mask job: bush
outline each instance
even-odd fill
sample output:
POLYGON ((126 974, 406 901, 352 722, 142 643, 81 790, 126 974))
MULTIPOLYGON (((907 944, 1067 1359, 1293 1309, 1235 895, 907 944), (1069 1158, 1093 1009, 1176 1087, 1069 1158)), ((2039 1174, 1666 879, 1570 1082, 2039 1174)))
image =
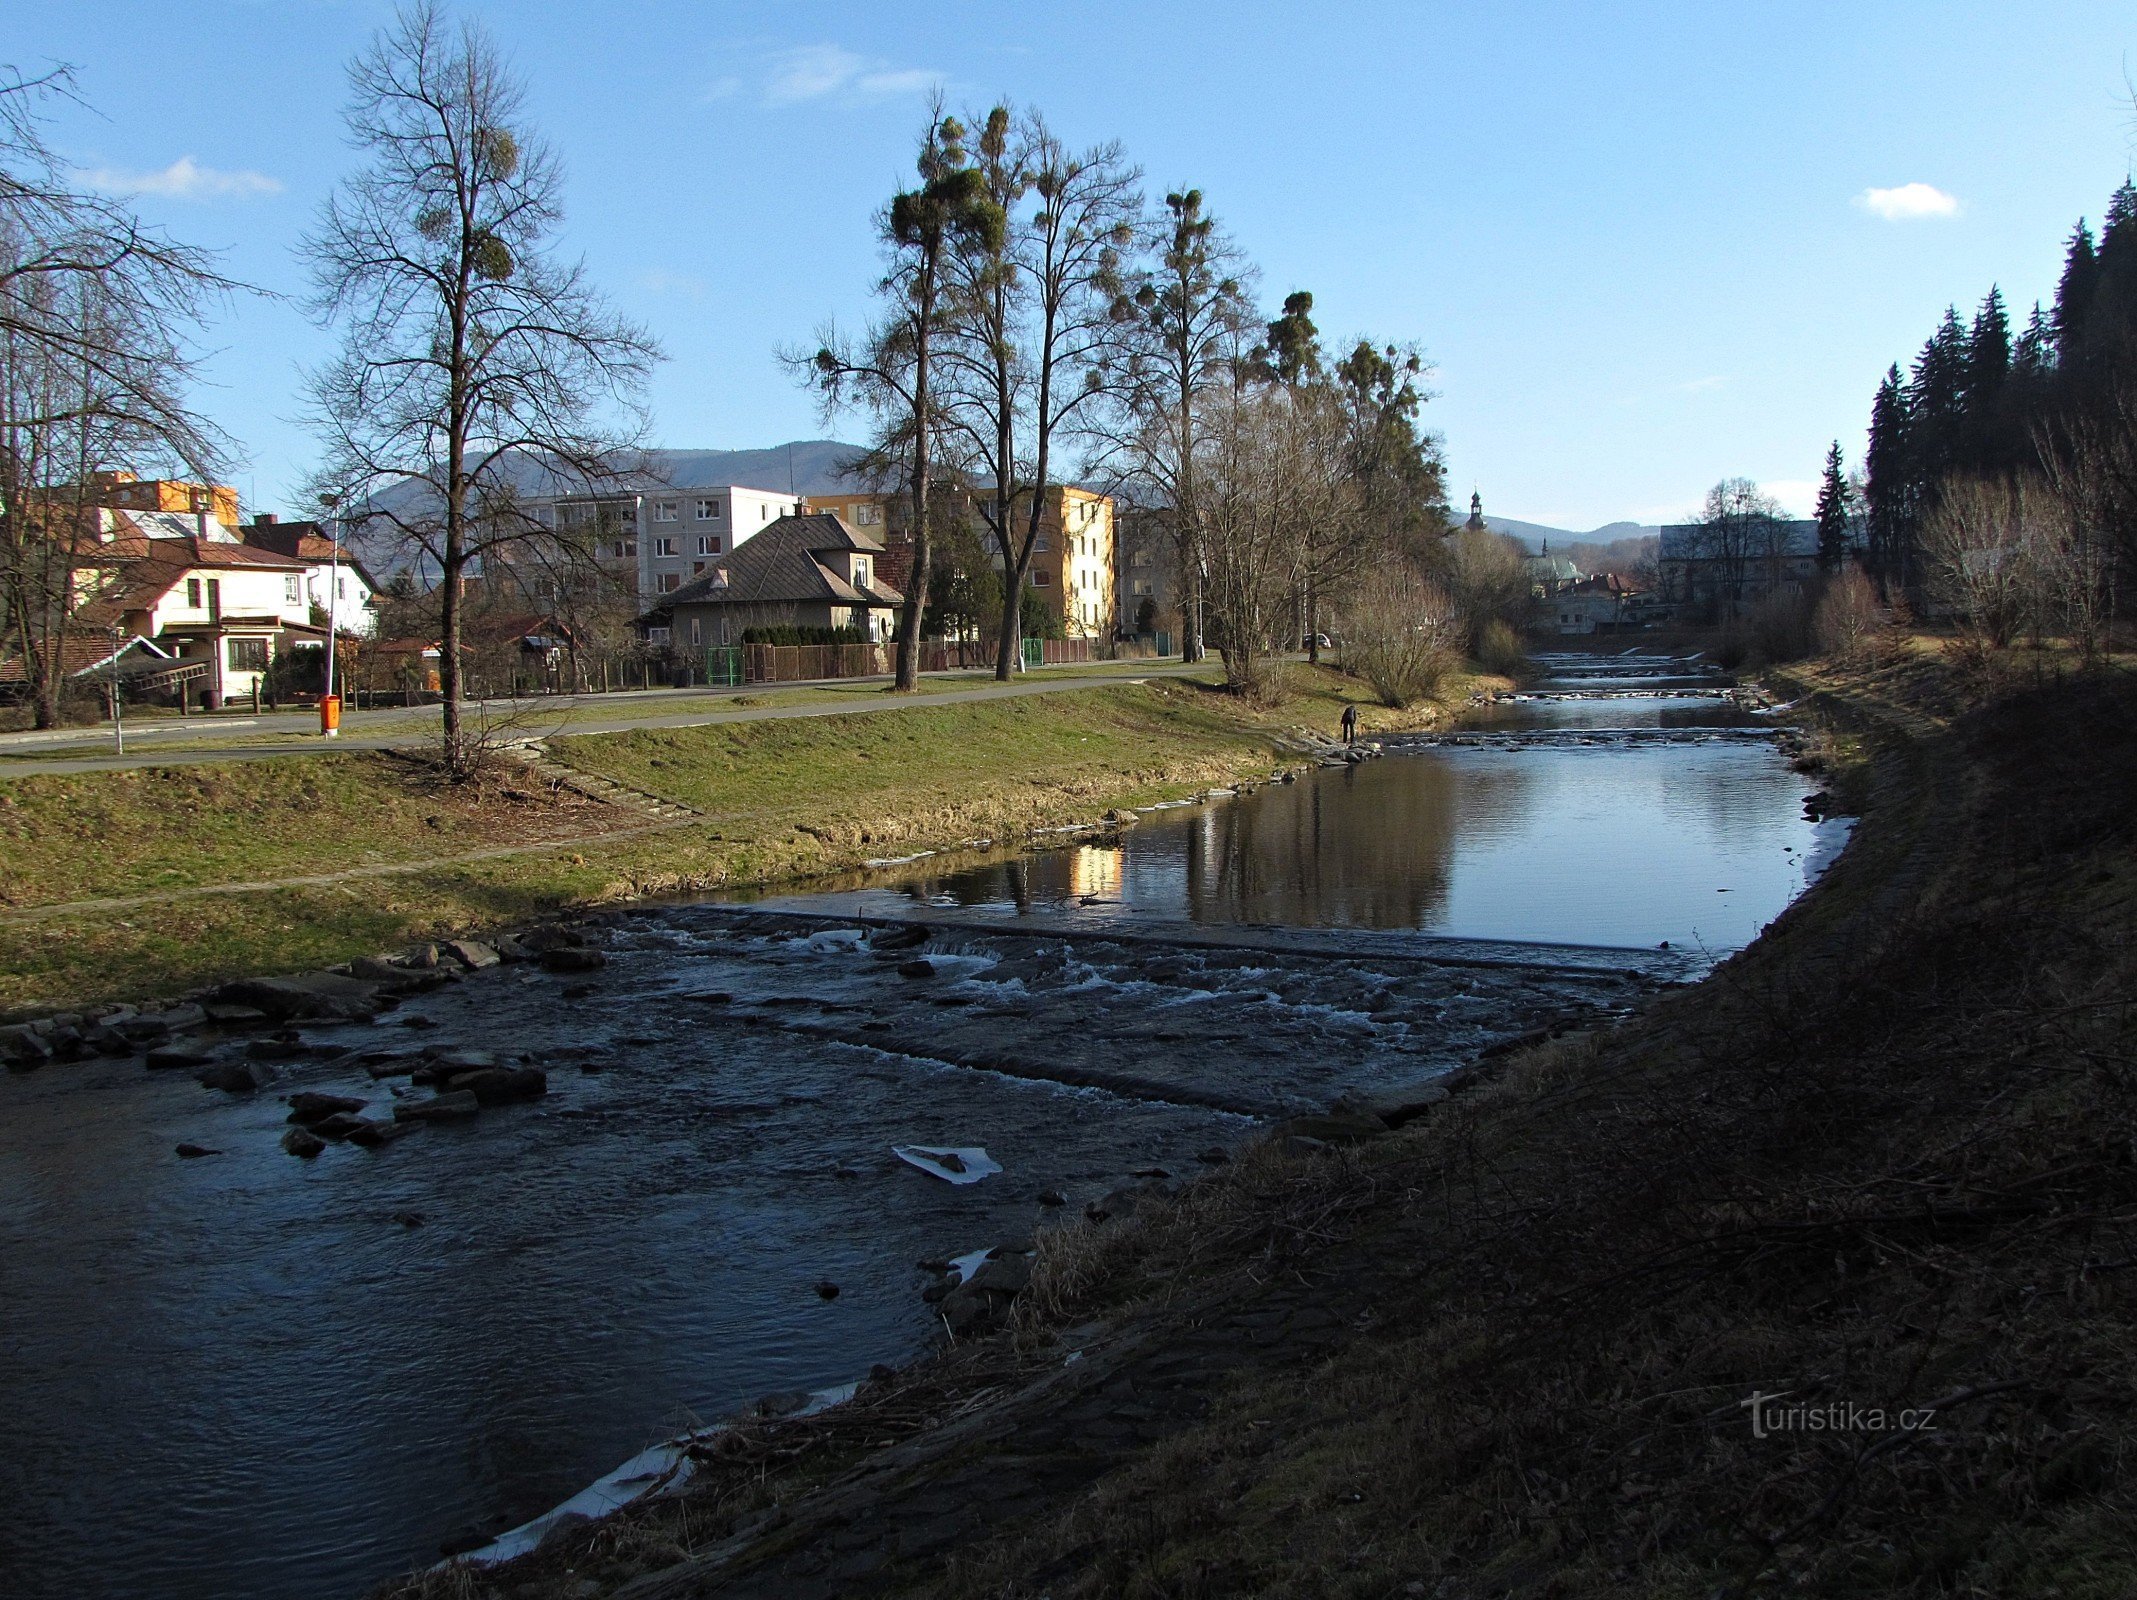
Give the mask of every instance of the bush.
POLYGON ((863 631, 853 628, 806 627, 789 625, 751 627, 742 634, 743 644, 764 644, 788 646, 805 645, 842 645, 865 644, 871 642, 863 631))
POLYGON ((1812 602, 1808 593, 1798 586, 1778 588, 1760 598, 1742 620, 1751 654, 1764 663, 1782 663, 1801 659, 1813 652, 1812 602))
POLYGON ((1530 661, 1519 637, 1505 620, 1493 619, 1481 629, 1477 649, 1477 661, 1484 671, 1500 676, 1517 677, 1527 670, 1530 661))
POLYGON ((1406 572, 1386 570, 1367 583, 1349 608, 1343 651, 1343 671, 1367 682, 1384 705, 1400 708, 1431 695, 1460 662, 1462 630, 1445 595, 1406 572))
POLYGON ((1828 657, 1843 664, 1857 664, 1873 651, 1876 639, 1887 625, 1872 582, 1860 569, 1850 565, 1827 582, 1813 612, 1812 632, 1818 650, 1828 657))

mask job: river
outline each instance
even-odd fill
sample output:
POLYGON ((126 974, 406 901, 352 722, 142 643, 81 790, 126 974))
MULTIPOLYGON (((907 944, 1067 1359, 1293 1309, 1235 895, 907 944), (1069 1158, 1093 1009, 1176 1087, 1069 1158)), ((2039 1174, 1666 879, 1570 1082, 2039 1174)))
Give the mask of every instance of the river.
POLYGON ((1846 834, 1803 814, 1810 783, 1789 769, 1762 725, 1692 668, 1568 656, 1539 688, 1444 737, 1389 740, 1385 758, 1148 816, 1119 835, 1036 853, 932 857, 754 902, 645 905, 601 923, 611 964, 589 981, 502 966, 411 1000, 376 1023, 312 1028, 270 1092, 236 1099, 124 1060, 57 1066, 0 1082, 0 1486, 0 1590, 13 1596, 340 1597, 543 1512, 651 1442, 777 1392, 818 1390, 921 1352, 933 1326, 918 1262, 1030 1236, 1033 1229, 1143 1170, 1187 1177, 1270 1117, 1443 1070, 1552 1017, 1614 1015, 1746 943, 1803 888, 1846 834), (308 1163, 281 1152, 285 1093, 316 1088, 389 1105, 397 1087, 357 1058, 425 1047, 526 1055, 549 1071, 548 1096, 369 1151, 338 1145, 308 1163), (983 1146, 1004 1171, 956 1188, 898 1161, 893 1144, 983 1146), (927 922, 926 976, 872 956, 858 930, 881 919, 927 922), (181 1140, 221 1152, 180 1161, 181 1140))

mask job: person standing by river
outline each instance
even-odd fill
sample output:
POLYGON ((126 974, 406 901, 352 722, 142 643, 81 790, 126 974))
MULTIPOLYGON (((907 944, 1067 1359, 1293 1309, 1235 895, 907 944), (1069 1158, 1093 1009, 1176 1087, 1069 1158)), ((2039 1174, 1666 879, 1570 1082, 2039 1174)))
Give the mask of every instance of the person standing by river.
POLYGON ((1356 703, 1348 703, 1344 708, 1341 719, 1341 728, 1343 741, 1347 746, 1356 744, 1358 717, 1356 703))

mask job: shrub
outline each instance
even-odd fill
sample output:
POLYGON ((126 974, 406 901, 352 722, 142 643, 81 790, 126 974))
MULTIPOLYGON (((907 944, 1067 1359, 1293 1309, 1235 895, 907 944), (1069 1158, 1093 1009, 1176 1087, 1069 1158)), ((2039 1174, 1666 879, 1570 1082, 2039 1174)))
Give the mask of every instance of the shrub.
POLYGON ((1399 708, 1431 695, 1460 662, 1463 630, 1446 595, 1406 571, 1382 570, 1363 585, 1348 609, 1342 660, 1345 672, 1367 682, 1384 705, 1399 708))
POLYGON ((1814 610, 1811 629, 1818 650, 1828 657, 1845 665, 1863 661, 1873 649, 1876 637, 1885 629, 1885 618, 1871 580, 1852 564, 1828 580, 1814 610))
POLYGON ((1743 620, 1750 653, 1763 662, 1776 663, 1798 660, 1810 654, 1813 646, 1812 603, 1809 594, 1801 587, 1789 586, 1774 589, 1759 599, 1750 609, 1743 620))
POLYGON ((1526 651, 1514 629, 1504 620, 1492 619, 1481 630, 1477 650, 1477 662, 1487 673, 1516 678, 1527 670, 1529 663, 1526 651))
POLYGON ((764 644, 788 646, 803 645, 845 645, 870 643, 867 637, 860 629, 774 625, 754 627, 745 630, 742 636, 743 644, 764 644))

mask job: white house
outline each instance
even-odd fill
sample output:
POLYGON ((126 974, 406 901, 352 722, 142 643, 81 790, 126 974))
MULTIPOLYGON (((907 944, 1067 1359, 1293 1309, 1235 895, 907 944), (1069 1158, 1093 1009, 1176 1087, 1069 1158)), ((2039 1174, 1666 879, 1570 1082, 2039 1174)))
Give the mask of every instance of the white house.
POLYGON ((250 696, 261 684, 272 660, 286 649, 323 646, 323 630, 312 625, 304 561, 238 543, 215 540, 151 538, 114 540, 95 573, 84 575, 88 596, 78 616, 84 632, 117 632, 151 642, 164 655, 206 668, 187 684, 191 692, 204 694, 211 707, 250 696))

